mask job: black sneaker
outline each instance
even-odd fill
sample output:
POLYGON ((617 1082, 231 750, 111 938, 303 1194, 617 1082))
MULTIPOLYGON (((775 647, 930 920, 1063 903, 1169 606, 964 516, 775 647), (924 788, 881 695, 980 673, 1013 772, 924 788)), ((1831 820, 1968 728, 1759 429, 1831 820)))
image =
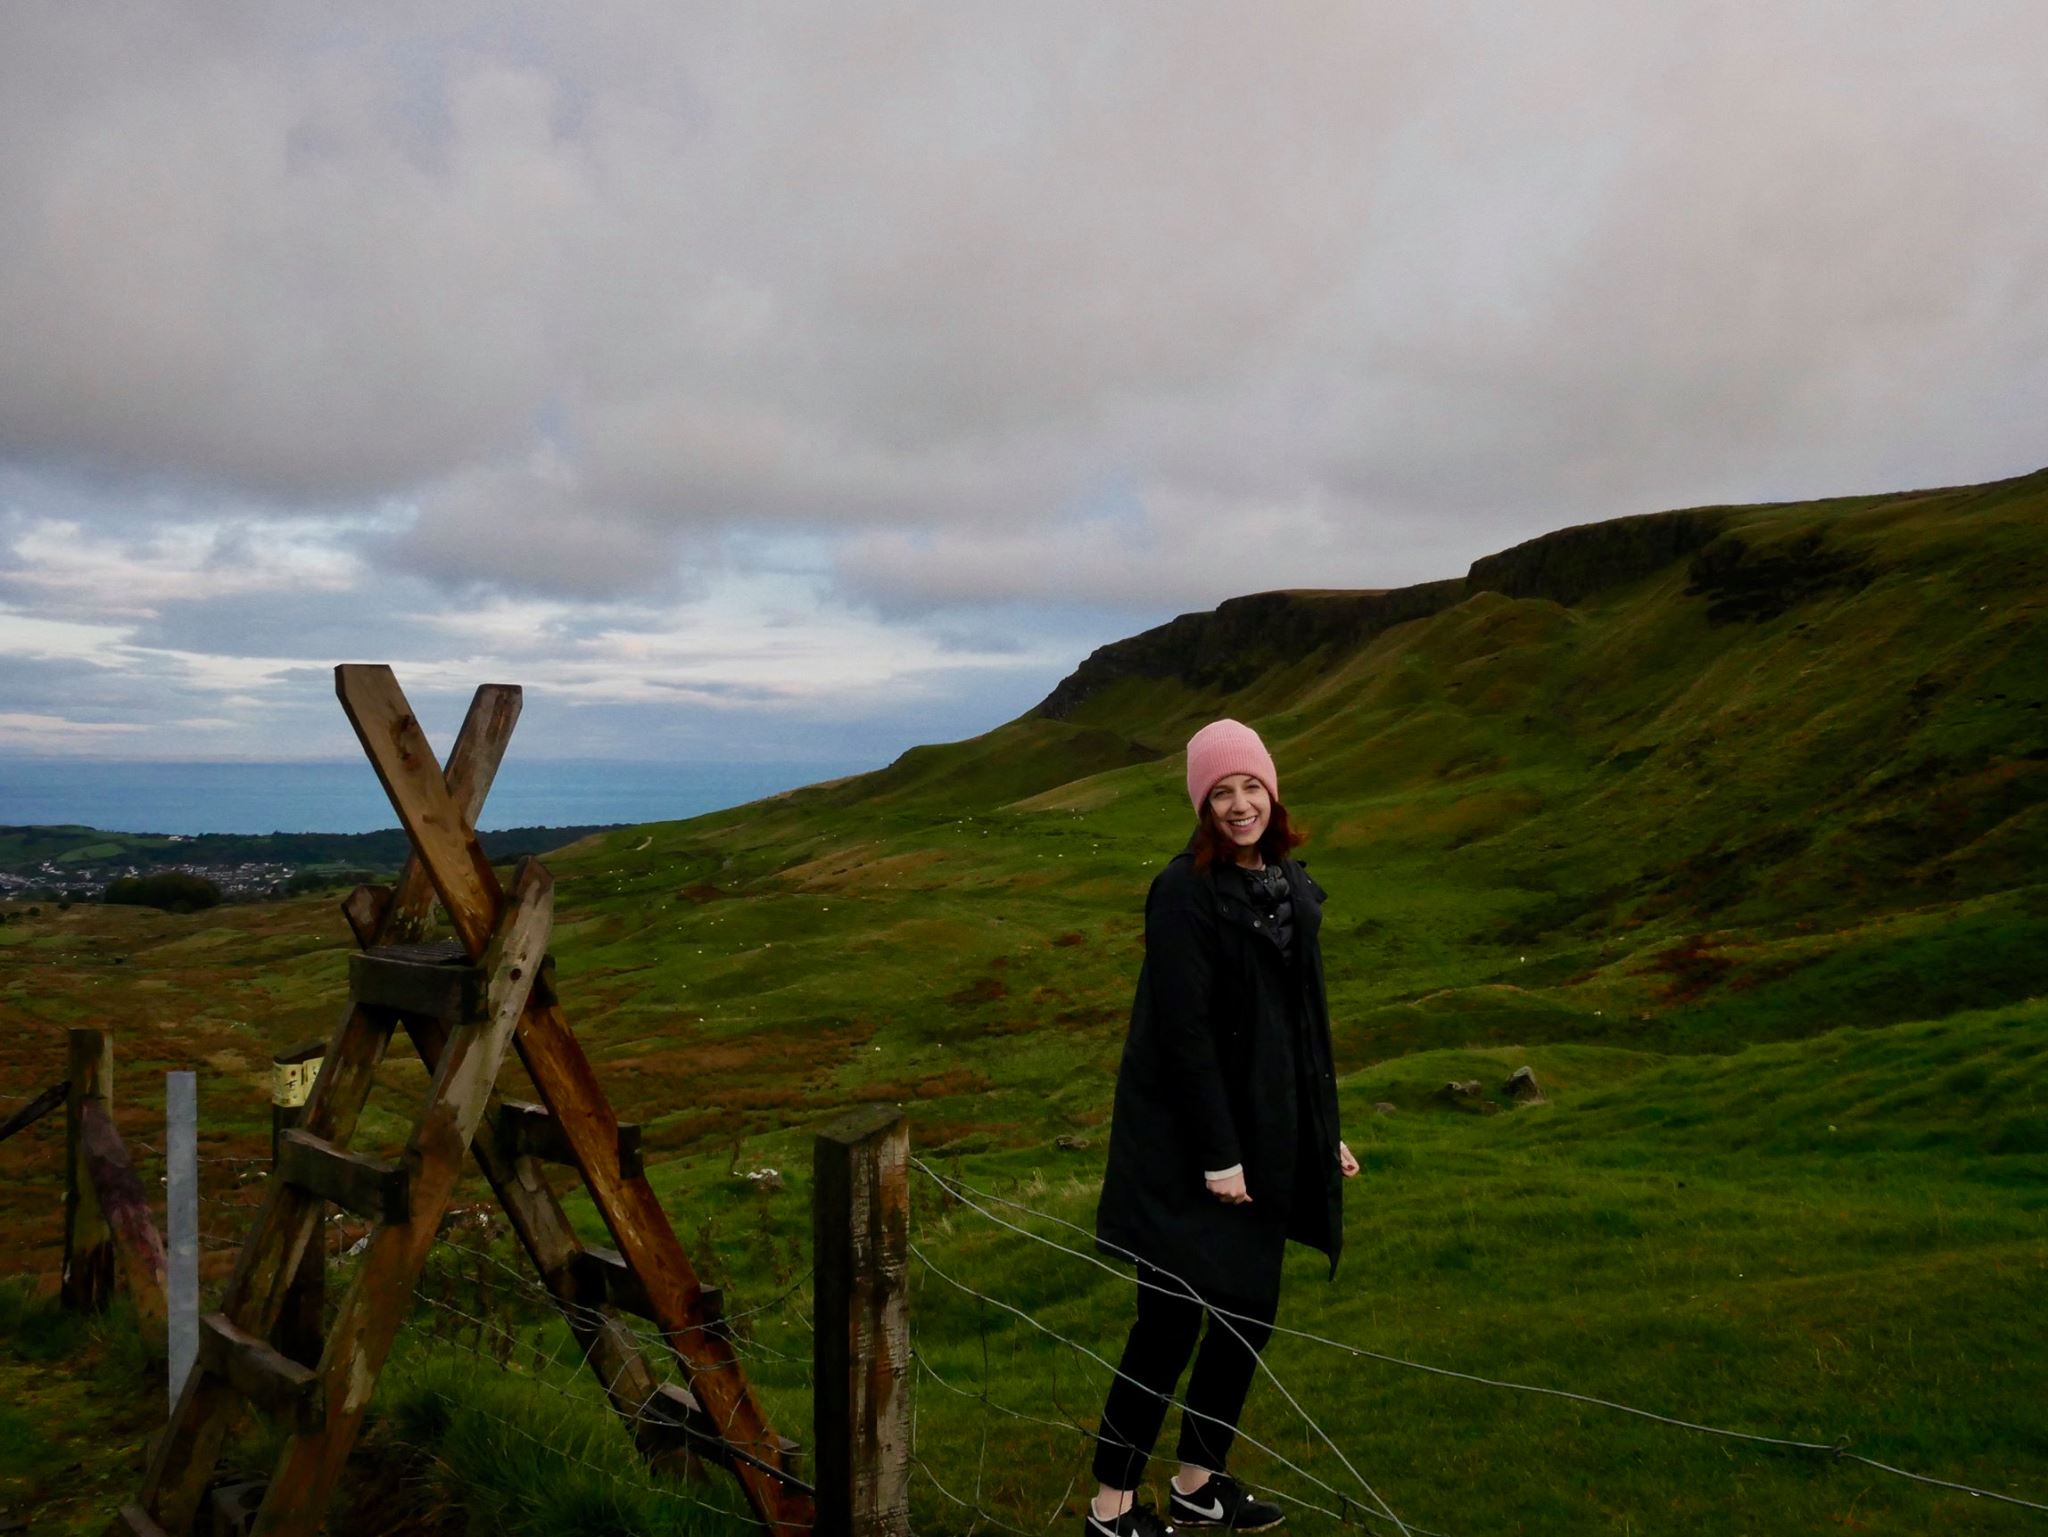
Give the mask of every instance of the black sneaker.
POLYGON ((1169 1481, 1171 1519, 1178 1526, 1193 1528, 1219 1528, 1239 1532, 1260 1532, 1278 1525, 1284 1520, 1284 1511, 1277 1505, 1257 1499, 1248 1493, 1228 1474, 1216 1473, 1193 1495, 1184 1494, 1169 1481))
POLYGON ((1088 1505, 1084 1522, 1084 1537, 1170 1537, 1173 1530, 1149 1504, 1134 1502, 1130 1509, 1113 1521, 1105 1521, 1096 1514, 1091 1500, 1088 1505))

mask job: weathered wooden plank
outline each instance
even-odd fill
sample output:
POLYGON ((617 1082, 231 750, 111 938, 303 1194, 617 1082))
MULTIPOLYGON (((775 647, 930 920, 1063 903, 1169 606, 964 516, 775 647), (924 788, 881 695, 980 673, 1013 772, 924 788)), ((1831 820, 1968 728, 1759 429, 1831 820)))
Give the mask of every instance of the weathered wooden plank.
POLYGON ((307 1193, 373 1222, 404 1222, 409 1214, 409 1171, 403 1162, 392 1159, 378 1159, 337 1149, 302 1129, 284 1131, 278 1140, 277 1174, 307 1193))
POLYGON ((520 868, 504 918, 486 955, 488 1014, 481 1022, 451 1031, 436 1066, 431 1094, 407 1145, 405 1160, 412 1170, 408 1221, 378 1226, 338 1314, 320 1364, 325 1419, 319 1431, 291 1438, 282 1452, 253 1531, 258 1534, 294 1533, 317 1525, 352 1445, 388 1351, 406 1315, 413 1287, 484 1115, 495 1078, 535 983, 551 930, 553 881, 537 861, 525 860, 520 868))
MULTIPOLYGON (((586 1247, 578 1257, 573 1268, 574 1296, 585 1307, 611 1307, 656 1322, 645 1286, 617 1250, 603 1247, 586 1247)), ((723 1295, 719 1288, 705 1287, 699 1291, 699 1306, 708 1329, 724 1330, 723 1295)))
MULTIPOLYGON (((498 1119, 501 1131, 519 1155, 559 1164, 574 1165, 573 1150, 545 1107, 528 1102, 508 1101, 499 1108, 498 1119)), ((629 1177, 641 1173, 641 1128, 635 1123, 619 1123, 619 1160, 621 1171, 629 1177)))
MULTIPOLYGON (((190 1533, 241 1398, 223 1379, 200 1371, 191 1375, 165 1433, 155 1439, 138 1504, 169 1531, 190 1533)), ((285 1181, 273 1178, 224 1293, 221 1312, 246 1333, 267 1337, 276 1326, 308 1245, 314 1241, 321 1203, 285 1181)), ((336 1146, 346 1146, 355 1128, 389 1038, 394 1017, 382 1011, 351 1007, 343 1016, 324 1054, 324 1062, 305 1106, 300 1126, 336 1146)))
MULTIPOLYGON (((343 664, 336 668, 336 692, 454 928, 472 956, 479 955, 492 935, 504 894, 466 815, 454 796, 390 668, 380 664, 343 664)), ((402 889, 393 902, 393 912, 410 894, 402 889)))
POLYGON ((393 888, 380 884, 364 884, 356 886, 340 904, 343 916, 360 948, 368 948, 376 943, 393 901, 393 888))
POLYGON ((241 1481, 216 1486, 210 1491, 206 1512, 210 1525, 204 1537, 245 1537, 260 1505, 265 1486, 258 1482, 241 1481))
POLYGON ((481 1005, 484 976, 458 948, 453 955, 435 959, 405 951, 395 953, 380 949, 360 952, 349 957, 350 995, 359 1003, 386 1008, 407 1016, 437 1018, 455 1022, 474 1017, 481 1005))
POLYGON ((109 1529, 110 1534, 116 1534, 120 1537, 168 1537, 163 1528, 156 1523, 141 1505, 128 1502, 119 1507, 116 1517, 109 1529))
MULTIPOLYGON (((449 795, 463 815, 465 827, 475 828, 522 706, 522 690, 516 685, 489 684, 478 687, 443 769, 449 795)), ((410 943, 425 937, 435 890, 417 855, 410 852, 398 883, 378 916, 373 943, 410 943)))
POLYGON ((324 1414, 325 1404, 316 1372, 284 1356, 266 1341, 238 1329, 224 1314, 212 1313, 201 1319, 199 1358, 200 1370, 226 1382, 243 1398, 301 1434, 318 1430, 324 1414))
POLYGON ((685 1450, 707 1462, 730 1469, 750 1464, 794 1491, 809 1492, 801 1477, 802 1448, 788 1437, 776 1436, 776 1455, 771 1459, 757 1458, 720 1438, 714 1421, 687 1389, 669 1382, 658 1388, 653 1398, 642 1407, 641 1420, 651 1433, 642 1439, 661 1446, 685 1450))
POLYGON ((111 1037, 95 1029, 74 1029, 67 1031, 67 1127, 64 1255, 61 1276, 61 1299, 66 1308, 85 1311, 102 1310, 111 1298, 117 1264, 113 1239, 84 1166, 81 1143, 83 1107, 90 1102, 110 1106, 113 1075, 111 1037))
POLYGON ((133 1168, 123 1142, 104 1104, 89 1099, 82 1108, 80 1137, 81 1153, 99 1208, 113 1237, 119 1271, 132 1295, 144 1335, 153 1350, 163 1349, 167 1314, 165 1291, 167 1261, 164 1242, 154 1222, 148 1198, 133 1168))
POLYGON ((66 1101, 69 1095, 70 1086, 67 1080, 48 1087, 0 1123, 0 1143, 34 1124, 66 1101))
POLYGON ((909 1527, 908 1130, 900 1110, 877 1106, 848 1116, 819 1133, 815 1142, 814 1217, 815 1317, 814 1430, 817 1501, 816 1537, 907 1537, 909 1527))
POLYGON ((618 1158, 618 1122, 590 1064, 545 983, 522 1020, 516 1044, 529 1073, 569 1143, 596 1206, 625 1262, 644 1284, 649 1316, 662 1330, 689 1379, 690 1390, 733 1447, 748 1454, 733 1467, 756 1515, 775 1534, 807 1533, 814 1519, 809 1494, 799 1483, 777 1475, 783 1447, 745 1379, 730 1344, 703 1306, 703 1286, 644 1175, 624 1176, 618 1158))

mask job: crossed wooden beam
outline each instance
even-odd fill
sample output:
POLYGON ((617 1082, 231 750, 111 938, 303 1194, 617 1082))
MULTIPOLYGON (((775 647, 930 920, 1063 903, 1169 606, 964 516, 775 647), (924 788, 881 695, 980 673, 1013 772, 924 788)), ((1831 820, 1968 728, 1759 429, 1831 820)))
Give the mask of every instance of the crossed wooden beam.
POLYGON ((231 1277, 220 1311, 203 1320, 200 1360, 151 1456, 139 1499, 123 1507, 113 1532, 186 1535, 199 1518, 233 1414, 247 1400, 285 1418, 291 1431, 250 1530, 257 1537, 314 1532, 324 1514, 468 1153, 473 1153, 609 1398, 647 1450, 682 1446, 729 1466, 771 1537, 800 1537, 814 1526, 812 1490, 792 1472, 795 1447, 772 1432, 721 1326, 716 1293, 702 1286, 558 1002, 547 957, 553 881, 536 861, 524 860, 507 892, 478 843, 475 826, 521 709, 521 690, 504 684, 479 687, 445 767, 438 764, 390 668, 378 664, 336 667, 337 694, 413 846, 396 886, 357 888, 343 908, 363 952, 351 960, 352 1000, 231 1277), (288 1360, 268 1344, 303 1253, 317 1238, 323 1199, 367 1210, 379 1220, 315 1368, 288 1360), (346 1151, 391 1032, 404 1027, 434 1078, 402 1159, 378 1161, 346 1151), (580 1174, 617 1250, 587 1249, 576 1236, 540 1165, 568 1161, 580 1174), (689 1390, 663 1385, 614 1308, 651 1318, 681 1366, 689 1390), (518 1051, 544 1106, 501 1104, 493 1087, 507 1047, 518 1051), (460 941, 455 968, 419 952, 437 896, 460 941))

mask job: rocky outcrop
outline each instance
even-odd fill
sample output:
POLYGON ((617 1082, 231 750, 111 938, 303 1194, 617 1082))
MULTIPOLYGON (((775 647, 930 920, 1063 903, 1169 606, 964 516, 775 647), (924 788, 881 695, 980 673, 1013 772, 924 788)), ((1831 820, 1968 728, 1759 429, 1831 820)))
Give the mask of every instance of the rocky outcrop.
POLYGON ((1718 509, 1692 509, 1626 517, 1558 530, 1473 562, 1466 580, 1470 591, 1492 591, 1519 598, 1546 598, 1566 606, 1581 602, 1594 593, 1640 580, 1703 548, 1721 533, 1725 515, 1718 509))
POLYGON ((1809 532, 1773 548, 1757 548, 1731 533, 1700 550, 1689 566, 1687 595, 1708 598, 1708 618, 1711 623, 1758 622, 1777 617, 1791 608, 1832 590, 1857 591, 1869 583, 1874 573, 1867 554, 1830 547, 1818 532, 1809 532))
POLYGON ((1559 530, 1474 562, 1467 576, 1389 590, 1275 591, 1231 599, 1209 612, 1182 615, 1164 625, 1097 649, 1031 713, 1055 720, 1069 720, 1084 701, 1123 678, 1177 679, 1194 688, 1227 694, 1247 685, 1275 666, 1293 663, 1323 648, 1351 650, 1396 625, 1434 616, 1481 590, 1572 605, 1601 590, 1634 582, 1702 549, 1721 533, 1725 514, 1719 509, 1693 509, 1621 518, 1559 530))
POLYGON ((1177 678, 1191 686, 1226 693, 1249 684, 1274 666, 1290 663, 1325 647, 1349 649, 1396 625, 1442 612, 1465 597, 1465 583, 1456 579, 1385 591, 1269 592, 1227 600, 1214 611, 1182 615, 1164 625, 1097 649, 1032 712, 1055 720, 1068 720, 1082 701, 1127 676, 1148 679, 1177 678))

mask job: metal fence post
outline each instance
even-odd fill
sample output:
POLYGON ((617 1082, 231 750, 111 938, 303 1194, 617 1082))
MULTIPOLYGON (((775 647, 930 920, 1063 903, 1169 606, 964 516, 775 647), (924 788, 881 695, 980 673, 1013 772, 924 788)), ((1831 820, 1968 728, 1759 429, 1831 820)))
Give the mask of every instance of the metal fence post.
POLYGON ((169 1405, 174 1410, 198 1351, 198 1191, 196 1074, 188 1070, 166 1073, 166 1209, 167 1270, 166 1281, 169 1405))
POLYGON ((908 1537, 908 1481, 909 1465, 908 1192, 908 1127, 900 1110, 879 1106, 849 1115, 818 1134, 814 1154, 815 1372, 814 1425, 816 1484, 816 1537, 908 1537))

